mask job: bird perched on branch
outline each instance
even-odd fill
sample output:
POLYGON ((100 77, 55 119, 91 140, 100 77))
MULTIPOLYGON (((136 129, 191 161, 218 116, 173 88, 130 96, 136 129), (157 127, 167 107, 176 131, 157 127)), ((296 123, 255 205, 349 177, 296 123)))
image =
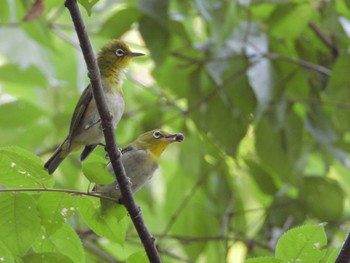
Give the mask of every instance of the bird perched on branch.
MULTIPOLYGON (((180 133, 172 134, 159 130, 152 130, 141 135, 133 142, 122 149, 122 162, 127 176, 129 177, 131 185, 131 190, 134 192, 138 191, 152 176, 155 171, 158 167, 159 158, 168 145, 174 142, 180 142, 184 140, 184 135, 180 133)), ((104 185, 96 185, 93 190, 103 195, 118 199, 122 196, 117 181, 112 184, 104 185)), ((109 173, 113 173, 113 169, 110 162, 107 167, 109 173)))
MULTIPOLYGON (((83 92, 76 106, 72 117, 68 136, 58 148, 50 159, 46 162, 44 166, 50 174, 54 172, 59 165, 71 152, 76 151, 83 147, 85 147, 80 156, 81 162, 102 142, 104 137, 101 125, 101 121, 93 95, 91 83, 83 92)), ((97 61, 100 71, 103 90, 108 107, 113 117, 113 126, 116 127, 120 120, 124 111, 124 103, 121 79, 123 75, 123 71, 131 61, 135 57, 144 55, 145 54, 132 52, 126 44, 120 40, 113 40, 104 45, 98 54, 97 61)))

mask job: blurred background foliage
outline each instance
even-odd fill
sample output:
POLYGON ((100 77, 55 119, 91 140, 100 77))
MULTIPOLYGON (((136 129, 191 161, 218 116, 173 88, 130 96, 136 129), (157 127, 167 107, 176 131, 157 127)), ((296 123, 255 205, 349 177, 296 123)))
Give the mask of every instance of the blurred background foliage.
MULTIPOLYGON (((114 37, 123 39, 136 51, 146 52, 147 56, 134 61, 126 75, 124 82, 126 112, 116 131, 119 146, 123 146, 150 129, 161 128, 171 132, 183 132, 187 138, 183 143, 172 145, 163 156, 159 170, 148 185, 135 196, 165 262, 243 262, 245 258, 273 255, 277 240, 285 231, 294 226, 327 222, 326 229, 329 252, 337 251, 350 228, 349 205, 350 175, 349 170, 350 128, 350 54, 350 6, 347 0, 291 0, 277 1, 241 0, 237 1, 219 0, 104 0, 96 1, 80 0, 82 14, 95 51, 114 37)), ((71 115, 81 93, 88 83, 87 72, 68 11, 64 7, 64 0, 7 0, 0 3, 0 146, 17 146, 35 154, 45 161, 67 134, 71 115)), ((128 218, 123 220, 126 241, 97 237, 87 233, 85 224, 77 214, 60 228, 51 231, 52 243, 62 250, 61 238, 71 234, 77 247, 71 254, 61 255, 63 262, 99 262, 143 257, 141 245, 128 218), (82 245, 72 228, 79 234, 82 245)), ((56 173, 54 187, 86 191, 90 183, 82 174, 77 152, 65 160, 56 173)), ((49 193, 30 195, 30 202, 38 204, 38 211, 55 199, 49 193)), ((27 254, 24 262, 35 262, 37 255, 27 254)), ((1 151, 0 164, 4 164, 6 151, 1 151)), ((102 146, 95 154, 103 157, 104 153, 102 146)), ((19 248, 17 255, 23 256, 27 253, 19 248)), ((85 201, 79 201, 81 211, 85 201)), ((5 201, 7 194, 2 194, 5 201)))

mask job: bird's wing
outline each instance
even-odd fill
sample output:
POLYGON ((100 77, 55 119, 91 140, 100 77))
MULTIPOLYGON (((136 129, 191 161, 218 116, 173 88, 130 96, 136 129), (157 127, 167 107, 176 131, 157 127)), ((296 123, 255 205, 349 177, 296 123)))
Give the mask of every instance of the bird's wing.
POLYGON ((135 149, 132 145, 128 145, 122 149, 121 152, 123 154, 124 154, 131 151, 135 149))
POLYGON ((88 106, 91 101, 93 97, 92 89, 91 88, 91 84, 89 84, 85 89, 82 94, 76 106, 71 120, 69 133, 68 138, 68 148, 69 150, 73 139, 75 136, 79 126, 80 125, 85 114, 88 106))

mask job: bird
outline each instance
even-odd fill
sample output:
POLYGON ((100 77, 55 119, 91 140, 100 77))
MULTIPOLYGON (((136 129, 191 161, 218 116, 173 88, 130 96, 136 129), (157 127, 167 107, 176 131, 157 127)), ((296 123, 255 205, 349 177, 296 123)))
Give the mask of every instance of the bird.
MULTIPOLYGON (((134 193, 141 189, 147 181, 151 179, 155 171, 158 167, 160 157, 164 150, 173 142, 180 142, 185 139, 184 135, 181 133, 172 134, 158 129, 149 131, 139 136, 136 140, 124 147, 121 151, 122 155, 121 159, 127 176, 130 182, 132 192, 134 193)), ((117 180, 113 184, 98 184, 94 186, 93 191, 98 194, 112 198, 117 200, 121 198, 121 193, 117 180)), ((114 175, 113 168, 110 162, 107 166, 107 170, 114 175)))
MULTIPOLYGON (((73 152, 85 147, 80 156, 81 161, 85 160, 94 149, 103 141, 104 137, 100 118, 93 95, 91 84, 89 84, 83 92, 75 108, 72 116, 68 135, 45 164, 44 167, 48 170, 49 174, 53 173, 64 159, 72 152, 73 152)), ((113 118, 112 122, 115 129, 124 112, 124 101, 122 87, 122 79, 125 69, 134 57, 143 56, 143 53, 133 52, 130 49, 122 40, 114 39, 103 46, 99 52, 97 58, 97 63, 100 71, 102 86, 106 101, 113 118)))

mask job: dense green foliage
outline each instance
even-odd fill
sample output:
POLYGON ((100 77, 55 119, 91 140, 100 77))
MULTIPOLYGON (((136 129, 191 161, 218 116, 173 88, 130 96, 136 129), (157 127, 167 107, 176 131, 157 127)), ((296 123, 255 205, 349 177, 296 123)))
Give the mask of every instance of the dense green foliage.
MULTIPOLYGON (((95 51, 112 38, 123 38, 133 50, 148 53, 131 65, 124 83, 126 112, 116 131, 119 146, 126 145, 143 132, 160 127, 170 132, 183 132, 186 137, 184 142, 171 145, 162 157, 161 167, 147 186, 135 195, 164 262, 245 262, 299 262, 333 262, 349 229, 350 165, 348 151, 350 147, 350 74, 349 36, 350 32, 350 6, 347 0, 230 1, 226 0, 152 0, 96 1, 80 0, 82 13, 95 51)), ((2 191, 7 188, 44 188, 65 189, 87 192, 91 187, 89 180, 96 181, 99 173, 103 174, 104 149, 100 146, 82 167, 77 152, 66 159, 52 177, 43 168, 43 164, 67 134, 71 115, 80 94, 88 83, 87 72, 68 11, 64 7, 63 0, 44 0, 44 6, 33 0, 9 0, 0 2, 0 183, 2 191)), ((114 259, 127 262, 147 262, 147 258, 128 216, 122 206, 101 209, 99 198, 62 192, 27 191, 0 193, 0 260, 6 262, 74 262, 110 262, 114 259)), ((101 181, 111 179, 105 175, 101 181)))

